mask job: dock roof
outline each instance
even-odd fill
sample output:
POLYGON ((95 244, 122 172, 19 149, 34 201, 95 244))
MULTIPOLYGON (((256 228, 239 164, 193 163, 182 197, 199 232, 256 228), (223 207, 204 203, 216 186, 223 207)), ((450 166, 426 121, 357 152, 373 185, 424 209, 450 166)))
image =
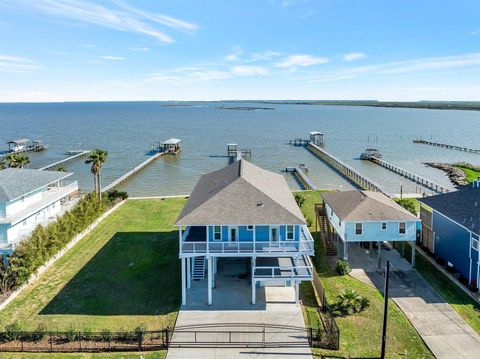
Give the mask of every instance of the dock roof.
POLYGON ((306 224, 305 220, 283 176, 263 169, 245 160, 241 159, 219 170, 203 175, 199 180, 177 220, 177 225, 249 225, 272 224, 306 224))
POLYGON ((361 190, 353 190, 351 191, 322 193, 323 199, 335 213, 341 221, 414 221, 418 218, 380 192, 367 191, 361 190))
POLYGON ((40 188, 41 188, 70 176, 74 173, 54 171, 47 171, 32 169, 24 169, 8 168, 0 171, 0 201, 12 201, 28 194, 40 188))
POLYGON ((163 142, 164 145, 176 145, 181 142, 181 140, 177 138, 170 138, 163 142))
POLYGON ((17 144, 24 144, 29 142, 31 140, 24 138, 19 138, 21 139, 11 140, 6 143, 8 144, 12 144, 10 143, 17 144))
POLYGON ((467 186, 463 186, 460 190, 423 198, 419 199, 420 202, 428 206, 478 235, 480 235, 480 186, 475 187, 471 184, 467 186))

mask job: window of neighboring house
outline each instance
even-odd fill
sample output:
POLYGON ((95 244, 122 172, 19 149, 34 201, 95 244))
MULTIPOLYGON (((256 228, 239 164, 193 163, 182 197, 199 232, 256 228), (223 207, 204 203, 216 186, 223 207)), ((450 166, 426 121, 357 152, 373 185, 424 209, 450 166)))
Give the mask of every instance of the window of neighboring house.
POLYGON ((254 226, 252 225, 248 225, 247 227, 247 231, 248 230, 250 231, 254 229, 254 226))
POLYGON ((363 231, 363 224, 361 223, 356 223, 355 226, 355 234, 358 235, 362 235, 363 231))
POLYGON ((214 240, 220 240, 222 239, 221 226, 214 226, 214 240))
POLYGON ((404 222, 400 222, 399 225, 399 234, 404 235, 402 234, 406 234, 406 223, 404 222))
POLYGON ((287 225, 286 228, 286 239, 289 240, 293 240, 294 238, 294 226, 292 225, 287 225))
POLYGON ((25 220, 23 220, 22 225, 25 226, 27 225, 27 221, 25 220))
POLYGON ((386 230, 387 228, 387 224, 388 223, 384 222, 382 224, 382 230, 386 230))
POLYGON ((472 238, 472 247, 473 249, 478 251, 479 245, 479 241, 475 239, 472 238))

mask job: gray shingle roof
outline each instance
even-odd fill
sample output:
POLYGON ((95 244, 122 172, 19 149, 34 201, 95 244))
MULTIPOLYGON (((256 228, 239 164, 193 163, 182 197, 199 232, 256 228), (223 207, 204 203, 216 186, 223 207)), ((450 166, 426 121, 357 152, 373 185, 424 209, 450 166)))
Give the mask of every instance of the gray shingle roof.
POLYGON ((73 173, 53 171, 45 171, 33 169, 24 169, 8 168, 0 171, 0 201, 12 201, 37 189, 72 175, 73 173))
POLYGON ((323 193, 322 196, 324 200, 332 209, 341 221, 388 221, 392 220, 399 221, 413 221, 418 219, 405 209, 381 193, 372 191, 354 190, 353 191, 337 192, 323 193))
POLYGON ((265 170, 243 159, 242 159, 226 167, 216 171, 203 175, 199 180, 177 220, 177 225, 216 225, 229 224, 236 225, 245 224, 249 225, 260 224, 305 224, 305 220, 291 192, 282 175, 265 170))
POLYGON ((419 199, 419 201, 425 204, 475 233, 480 235, 480 188, 473 188, 470 184, 467 188, 465 185, 461 190, 419 199))

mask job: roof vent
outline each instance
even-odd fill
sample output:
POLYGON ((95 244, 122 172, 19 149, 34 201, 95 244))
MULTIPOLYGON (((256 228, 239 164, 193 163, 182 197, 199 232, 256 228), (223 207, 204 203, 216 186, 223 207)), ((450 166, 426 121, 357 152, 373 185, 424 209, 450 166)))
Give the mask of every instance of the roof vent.
POLYGON ((257 207, 263 207, 263 202, 262 201, 258 203, 257 202, 257 207))

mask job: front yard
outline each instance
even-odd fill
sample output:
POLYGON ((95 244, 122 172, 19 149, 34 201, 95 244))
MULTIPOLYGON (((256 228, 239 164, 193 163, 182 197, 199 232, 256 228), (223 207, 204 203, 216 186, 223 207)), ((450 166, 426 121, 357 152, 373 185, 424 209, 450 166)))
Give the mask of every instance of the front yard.
POLYGON ((69 329, 99 331, 106 328, 116 332, 122 329, 132 330, 143 322, 150 331, 174 324, 180 303, 180 274, 178 256, 178 236, 173 223, 186 200, 181 199, 155 200, 130 200, 113 213, 53 265, 32 285, 25 290, 0 313, 0 329, 16 320, 23 330, 35 330, 39 324, 43 324, 50 330, 64 330, 69 329))
MULTIPOLYGON (((348 275, 341 276, 331 269, 324 254, 323 245, 317 233, 312 234, 316 240, 315 257, 313 261, 322 283, 326 291, 329 304, 334 303, 343 289, 353 289, 359 294, 366 297, 370 300, 370 307, 362 313, 336 318, 340 333, 340 351, 314 350, 315 355, 323 358, 354 357, 379 357, 382 325, 383 305, 383 296, 375 289, 363 283, 348 275)), ((416 358, 433 358, 433 356, 407 318, 391 299, 389 305, 387 340, 387 358, 399 357, 416 358)), ((302 208, 305 216, 311 219, 313 232, 315 224, 314 204, 320 202, 320 192, 307 191, 302 193, 307 198, 302 208)), ((305 310, 310 317, 312 324, 318 320, 311 298, 311 285, 305 284, 301 289, 302 298, 305 304, 305 310)))

